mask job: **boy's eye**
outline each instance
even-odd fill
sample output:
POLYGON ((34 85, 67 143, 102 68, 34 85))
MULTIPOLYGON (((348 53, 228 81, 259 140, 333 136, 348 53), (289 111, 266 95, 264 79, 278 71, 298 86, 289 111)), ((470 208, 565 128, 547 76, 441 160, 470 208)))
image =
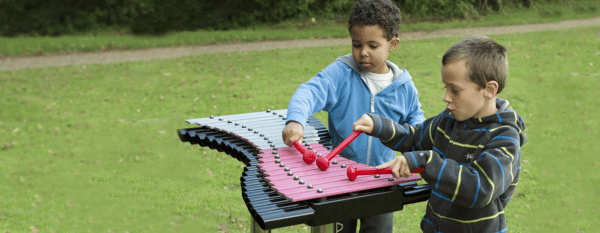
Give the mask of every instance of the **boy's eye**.
POLYGON ((373 49, 375 49, 379 46, 372 45, 369 46, 373 49))
MULTIPOLYGON (((457 89, 450 89, 451 92, 456 95, 457 94, 461 91, 457 89)), ((442 89, 447 90, 448 88, 444 86, 443 88, 442 86, 442 89)))
POLYGON ((353 44, 353 47, 358 48, 362 47, 361 46, 360 44, 353 44))

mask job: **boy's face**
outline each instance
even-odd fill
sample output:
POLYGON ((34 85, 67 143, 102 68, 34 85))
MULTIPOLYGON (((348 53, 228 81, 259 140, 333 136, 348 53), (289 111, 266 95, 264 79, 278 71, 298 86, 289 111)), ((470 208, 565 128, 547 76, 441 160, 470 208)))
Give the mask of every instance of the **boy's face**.
POLYGON ((389 41, 384 36, 384 30, 378 25, 364 25, 360 26, 353 26, 351 31, 352 45, 352 51, 353 57, 362 70, 374 73, 381 74, 389 73, 389 69, 386 64, 387 59, 390 51, 394 50, 397 46, 399 42, 399 38, 395 38, 389 41))
POLYGON ((442 77, 442 81, 445 86, 446 90, 444 97, 444 101, 447 102, 447 109, 457 121, 463 121, 475 117, 475 118, 488 116, 493 114, 496 112, 495 103, 490 103, 491 99, 485 88, 480 88, 480 86, 470 80, 467 76, 467 71, 464 58, 463 60, 450 63, 442 66, 441 71, 442 77))

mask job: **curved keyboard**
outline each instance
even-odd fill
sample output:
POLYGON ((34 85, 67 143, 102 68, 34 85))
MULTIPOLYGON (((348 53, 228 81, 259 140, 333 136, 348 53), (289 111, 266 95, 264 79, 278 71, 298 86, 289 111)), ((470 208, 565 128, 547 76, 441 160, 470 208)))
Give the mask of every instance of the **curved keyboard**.
MULTIPOLYGON (((290 148, 283 143, 281 136, 287 113, 287 109, 279 110, 202 118, 186 120, 189 123, 199 125, 199 127, 182 129, 178 130, 178 135, 181 141, 206 147, 228 154, 242 162, 246 165, 241 178, 242 196, 250 213, 261 228, 267 230, 299 224, 305 224, 315 226, 368 216, 402 210, 403 205, 428 200, 431 191, 429 185, 418 185, 414 182, 407 181, 401 182, 391 182, 383 187, 365 188, 356 191, 344 192, 337 191, 334 195, 326 195, 319 197, 307 198, 303 195, 297 195, 293 198, 280 194, 268 177, 276 175, 264 168, 266 164, 264 160, 286 151, 291 153, 290 148)), ((314 117, 310 117, 305 124, 305 137, 303 141, 304 146, 310 146, 327 151, 331 150, 331 140, 327 130, 323 124, 314 117)))

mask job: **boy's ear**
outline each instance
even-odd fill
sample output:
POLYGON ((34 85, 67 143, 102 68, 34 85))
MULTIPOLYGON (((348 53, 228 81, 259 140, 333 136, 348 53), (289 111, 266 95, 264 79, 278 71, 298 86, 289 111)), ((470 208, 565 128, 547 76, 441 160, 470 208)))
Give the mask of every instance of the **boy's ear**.
POLYGON ((499 84, 495 81, 489 81, 486 83, 485 90, 485 96, 489 98, 495 98, 497 94, 499 84))
POLYGON ((390 39, 390 46, 389 50, 390 52, 396 49, 399 44, 400 40, 398 37, 394 37, 391 41, 390 39))

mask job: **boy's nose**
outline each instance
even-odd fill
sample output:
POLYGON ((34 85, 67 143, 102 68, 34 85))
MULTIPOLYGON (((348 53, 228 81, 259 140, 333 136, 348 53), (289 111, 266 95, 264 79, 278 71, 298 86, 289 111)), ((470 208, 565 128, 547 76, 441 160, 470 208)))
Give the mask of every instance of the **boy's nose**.
POLYGON ((361 48, 361 54, 360 52, 361 56, 365 57, 369 55, 368 54, 367 50, 363 48, 362 50, 361 48))
POLYGON ((448 93, 449 90, 447 90, 444 95, 443 98, 444 102, 448 103, 452 102, 452 100, 449 94, 448 93))

